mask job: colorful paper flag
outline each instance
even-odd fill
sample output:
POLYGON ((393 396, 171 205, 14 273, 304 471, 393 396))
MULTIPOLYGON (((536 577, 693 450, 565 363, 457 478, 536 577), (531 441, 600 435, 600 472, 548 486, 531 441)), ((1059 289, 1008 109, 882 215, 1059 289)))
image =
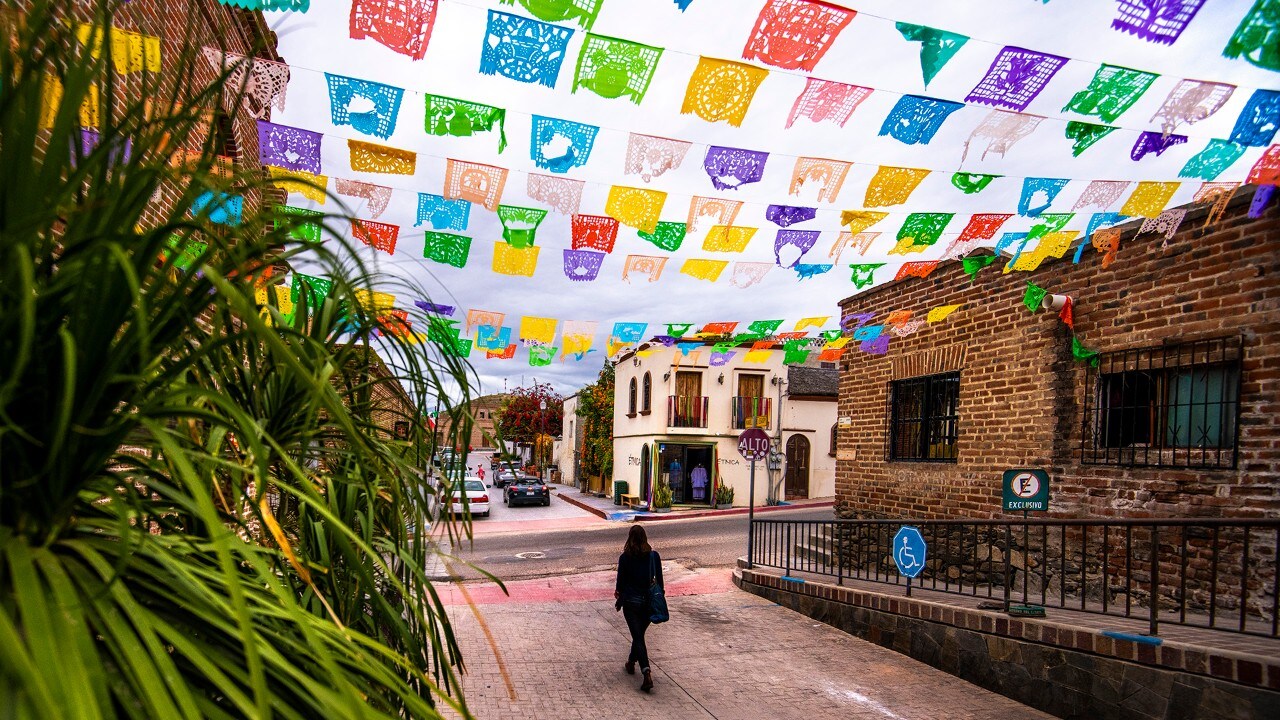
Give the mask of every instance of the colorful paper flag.
POLYGON ((706 57, 701 57, 688 85, 681 110, 683 114, 694 114, 709 122, 727 121, 731 126, 740 126, 758 88, 768 74, 767 70, 743 63, 706 57))

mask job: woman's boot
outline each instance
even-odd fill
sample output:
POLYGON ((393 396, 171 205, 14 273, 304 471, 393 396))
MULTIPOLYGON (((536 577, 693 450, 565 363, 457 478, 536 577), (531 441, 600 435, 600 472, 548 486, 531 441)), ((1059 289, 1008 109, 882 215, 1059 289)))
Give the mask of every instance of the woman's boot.
POLYGON ((640 687, 641 690, 647 692, 651 692, 653 685, 652 676, 650 670, 646 668, 643 671, 643 681, 640 687))

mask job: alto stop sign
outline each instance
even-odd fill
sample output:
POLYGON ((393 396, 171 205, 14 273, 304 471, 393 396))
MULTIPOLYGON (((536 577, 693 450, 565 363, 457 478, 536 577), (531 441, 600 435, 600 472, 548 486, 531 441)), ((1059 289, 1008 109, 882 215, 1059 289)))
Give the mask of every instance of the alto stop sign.
POLYGON ((766 432, 758 428, 751 428, 746 430, 739 436, 738 449, 741 455, 748 461, 761 461, 766 459, 769 451, 770 439, 766 432))

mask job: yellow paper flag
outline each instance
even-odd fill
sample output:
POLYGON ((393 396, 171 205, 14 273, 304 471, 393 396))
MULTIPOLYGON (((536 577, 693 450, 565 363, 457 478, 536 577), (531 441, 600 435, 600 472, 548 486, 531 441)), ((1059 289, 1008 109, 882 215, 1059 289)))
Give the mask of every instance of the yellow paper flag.
POLYGON ((735 226, 717 225, 710 229, 704 239, 702 247, 704 251, 721 252, 742 252, 759 228, 735 226))
MULTIPOLYGON (((42 128, 50 128, 54 125, 63 97, 63 87, 61 82, 58 78, 46 74, 43 82, 41 109, 39 121, 42 128)), ((100 123, 100 103, 98 86, 90 83, 79 110, 79 122, 82 127, 89 128, 98 128, 100 123)))
POLYGON ((558 321, 553 318, 522 316, 519 331, 519 339, 549 345, 554 342, 558 321))
POLYGON ((704 259, 687 259, 681 268, 680 272, 695 278, 712 282, 716 281, 727 266, 729 261, 704 259))
POLYGON ((1132 194, 1121 209, 1119 214, 1128 216, 1152 218, 1158 217, 1179 187, 1180 183, 1176 182, 1145 182, 1139 182, 1132 194))
POLYGON ((709 122, 725 121, 734 126, 740 126, 758 88, 768 74, 767 70, 744 63, 705 57, 701 57, 690 79, 681 110, 683 114, 692 113, 709 122))
POLYGON ((840 224, 848 227, 850 232, 854 234, 860 233, 871 226, 888 216, 888 212, 876 211, 860 211, 848 210, 842 212, 840 224))
MULTIPOLYGON (((158 74, 161 70, 161 43, 159 38, 116 28, 110 28, 110 38, 113 64, 117 73, 122 75, 146 70, 158 74)), ((102 28, 82 23, 77 25, 76 32, 78 40, 88 47, 91 57, 95 59, 100 58, 102 46, 102 28)))
POLYGON ((656 228, 667 194, 661 191, 622 186, 612 186, 606 201, 605 213, 623 224, 651 234, 656 228))
POLYGON ((1034 271, 1048 258, 1061 258, 1072 246, 1076 238, 1080 235, 1080 231, 1061 231, 1046 234, 1042 237, 1034 251, 1021 253, 1013 263, 1006 263, 1003 273, 1013 271, 1034 271))
POLYGON ((353 292, 356 304, 368 314, 382 314, 382 311, 393 309, 395 304, 395 295, 388 293, 358 289, 353 292))
POLYGON ((955 304, 953 305, 940 306, 930 310, 927 316, 927 322, 932 323, 940 322, 945 319, 951 314, 963 306, 962 304, 955 304))
POLYGON ((795 323, 794 331, 802 331, 809 327, 820 328, 830 319, 830 316, 817 316, 802 318, 795 323))
POLYGON ((327 176, 318 175, 271 166, 266 166, 273 183, 279 188, 288 192, 298 193, 311 200, 321 204, 326 202, 326 188, 328 180, 327 176))
POLYGON ((414 152, 377 144, 354 140, 348 140, 350 163, 353 170, 375 173, 411 175, 415 174, 417 154, 414 152))
POLYGON ((525 248, 516 248, 503 241, 495 241, 494 246, 494 253, 492 267, 494 272, 507 275, 532 277, 536 269, 540 250, 539 246, 533 246, 525 248))
POLYGON ((930 170, 922 169, 881 166, 871 180, 866 191, 864 199, 864 207, 881 207, 903 204, 924 178, 930 174, 930 170))

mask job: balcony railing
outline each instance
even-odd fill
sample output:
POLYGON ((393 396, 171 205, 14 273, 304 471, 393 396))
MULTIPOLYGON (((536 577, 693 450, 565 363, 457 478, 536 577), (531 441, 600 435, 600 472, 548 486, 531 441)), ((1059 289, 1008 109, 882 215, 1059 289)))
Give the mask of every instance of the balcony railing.
POLYGON ((707 428, 708 398, 704 396, 681 396, 673 395, 668 398, 668 426, 676 428, 707 428))
POLYGON ((735 396, 732 400, 732 429, 767 428, 771 423, 771 398, 762 397, 735 396))

